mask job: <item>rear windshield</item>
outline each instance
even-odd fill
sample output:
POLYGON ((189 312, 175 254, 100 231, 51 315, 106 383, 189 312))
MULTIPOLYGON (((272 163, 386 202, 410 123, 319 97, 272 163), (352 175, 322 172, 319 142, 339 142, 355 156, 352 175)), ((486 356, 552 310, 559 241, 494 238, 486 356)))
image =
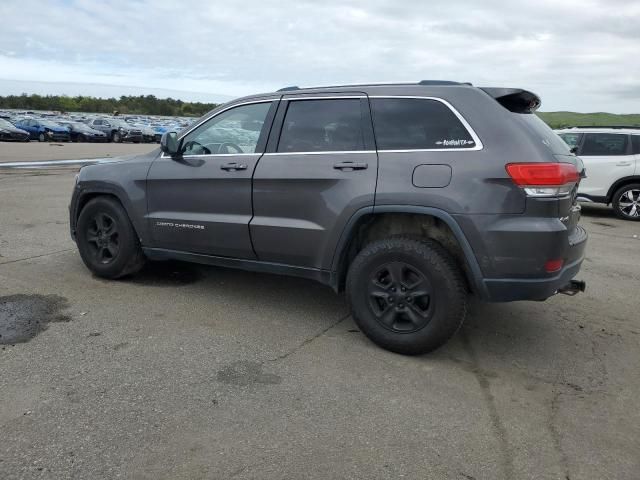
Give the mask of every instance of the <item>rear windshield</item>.
POLYGON ((550 149, 553 154, 562 155, 571 155, 570 148, 549 126, 534 113, 527 114, 517 113, 513 113, 512 115, 517 118, 526 125, 526 126, 534 135, 537 138, 550 149))

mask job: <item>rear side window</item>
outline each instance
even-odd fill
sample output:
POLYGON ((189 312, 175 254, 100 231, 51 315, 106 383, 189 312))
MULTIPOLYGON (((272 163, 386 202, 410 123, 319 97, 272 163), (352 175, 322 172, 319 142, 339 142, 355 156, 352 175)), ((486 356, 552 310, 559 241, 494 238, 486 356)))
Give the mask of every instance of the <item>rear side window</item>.
POLYGON ((579 133, 561 133, 559 135, 570 148, 572 148, 576 147, 579 143, 581 138, 581 134, 579 133))
POLYGON ((475 148, 476 144, 471 135, 459 119, 448 106, 438 100, 409 98, 373 98, 371 101, 376 139, 378 150, 406 150, 475 148))
POLYGON ((633 135, 631 136, 632 140, 632 144, 633 152, 635 154, 640 154, 640 135, 633 135))
POLYGON ((329 99, 325 100, 298 100, 290 101, 285 117, 278 146, 278 152, 317 152, 340 151, 360 151, 365 149, 365 145, 362 125, 361 104, 359 99, 329 99))
POLYGON ((628 136, 624 134, 594 133, 585 133, 585 136, 582 148, 580 154, 582 156, 607 156, 626 155, 627 151, 627 146, 628 136))

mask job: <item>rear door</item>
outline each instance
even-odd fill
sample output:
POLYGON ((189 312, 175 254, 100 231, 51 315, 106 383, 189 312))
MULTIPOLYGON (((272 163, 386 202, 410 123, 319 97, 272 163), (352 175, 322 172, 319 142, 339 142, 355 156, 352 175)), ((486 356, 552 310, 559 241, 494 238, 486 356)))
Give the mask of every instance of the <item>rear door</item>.
POLYGON ((611 186, 620 178, 633 175, 635 170, 635 159, 631 149, 629 135, 621 133, 585 132, 579 153, 585 165, 587 177, 580 182, 579 192, 591 196, 602 197, 606 196, 611 186))
POLYGON ((375 149, 368 101, 365 94, 353 92, 348 94, 300 95, 291 94, 283 97, 276 118, 266 154, 261 158, 255 171, 253 196, 254 214, 250 227, 254 247, 259 260, 320 269, 328 269, 339 237, 351 216, 361 207, 373 206, 377 173, 377 155, 375 149))
POLYGON ((269 99, 238 104, 223 110, 185 134, 180 140, 181 156, 174 158, 162 156, 153 162, 147 178, 148 221, 154 247, 220 256, 249 259, 255 258, 249 234, 249 222, 252 216, 251 179, 256 163, 263 153, 271 124, 277 105, 277 99, 269 99))

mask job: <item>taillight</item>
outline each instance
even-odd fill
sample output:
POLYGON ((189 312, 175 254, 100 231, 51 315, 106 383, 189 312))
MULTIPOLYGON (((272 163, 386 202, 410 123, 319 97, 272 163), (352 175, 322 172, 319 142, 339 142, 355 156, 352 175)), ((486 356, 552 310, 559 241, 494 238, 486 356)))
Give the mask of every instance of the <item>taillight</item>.
POLYGON ((575 185, 580 179, 579 173, 574 165, 569 163, 511 163, 506 165, 506 170, 516 185, 522 187, 529 196, 547 197, 556 196, 562 196, 570 194, 575 185))

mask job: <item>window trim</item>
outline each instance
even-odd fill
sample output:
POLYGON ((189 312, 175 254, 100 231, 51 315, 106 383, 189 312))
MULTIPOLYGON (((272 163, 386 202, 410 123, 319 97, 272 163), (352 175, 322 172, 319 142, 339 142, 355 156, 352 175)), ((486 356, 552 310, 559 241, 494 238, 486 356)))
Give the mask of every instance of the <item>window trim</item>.
MULTIPOLYGON (((378 152, 397 153, 424 152, 428 151, 447 152, 462 152, 479 151, 483 149, 484 145, 475 131, 468 122, 452 104, 442 98, 429 96, 389 95, 371 95, 369 99, 378 98, 389 98, 393 99, 397 98, 410 99, 433 100, 444 104, 457 118, 465 128, 476 144, 470 148, 439 148, 417 149, 377 149, 378 152)), ((375 132, 375 114, 372 113, 375 132)))
MULTIPOLYGON (((223 109, 198 122, 187 130, 184 134, 177 138, 180 146, 183 139, 194 130, 223 113, 229 110, 240 106, 264 103, 280 102, 280 97, 275 97, 270 99, 262 99, 237 103, 230 105, 223 109)), ((263 152, 255 152, 251 153, 238 153, 216 154, 186 155, 182 155, 182 158, 203 157, 214 157, 237 156, 248 156, 263 155, 263 152)), ((160 158, 173 158, 169 155, 166 155, 162 151, 160 158)))

